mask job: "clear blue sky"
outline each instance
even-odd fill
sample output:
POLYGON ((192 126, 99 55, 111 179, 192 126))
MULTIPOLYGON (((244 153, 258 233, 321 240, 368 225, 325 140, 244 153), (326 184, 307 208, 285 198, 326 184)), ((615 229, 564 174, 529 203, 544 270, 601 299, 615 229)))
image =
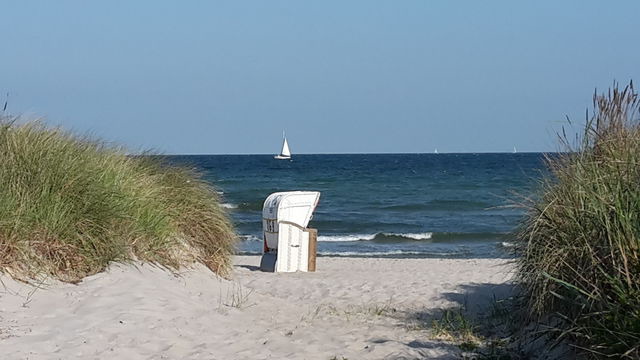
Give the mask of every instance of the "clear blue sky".
POLYGON ((464 152, 509 151, 516 145, 519 151, 547 151, 556 149, 553 133, 563 124, 565 114, 581 122, 595 88, 606 89, 615 80, 625 84, 631 77, 640 83, 639 1, 318 1, 0 1, 0 93, 9 92, 9 112, 45 116, 48 122, 124 144, 134 151, 150 148, 166 153, 275 153, 280 149, 282 129, 286 130, 293 153, 386 152, 464 152))

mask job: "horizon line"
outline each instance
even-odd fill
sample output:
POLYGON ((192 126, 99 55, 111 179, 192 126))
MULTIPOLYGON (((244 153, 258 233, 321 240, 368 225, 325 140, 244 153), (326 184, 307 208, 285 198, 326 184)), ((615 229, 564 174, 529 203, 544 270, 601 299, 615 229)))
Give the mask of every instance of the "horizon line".
MULTIPOLYGON (((370 152, 372 153, 358 152, 332 153, 301 153, 293 154, 292 158, 296 156, 313 155, 437 155, 460 154, 537 154, 562 153, 562 151, 519 151, 515 153, 507 151, 503 152, 487 151, 482 151, 478 152, 441 152, 437 153, 429 152, 396 152, 390 153, 380 152, 370 152)), ((152 156, 273 156, 278 155, 273 153, 157 153, 147 154, 147 155, 152 156)), ((131 155, 146 155, 142 154, 128 154, 131 155)))

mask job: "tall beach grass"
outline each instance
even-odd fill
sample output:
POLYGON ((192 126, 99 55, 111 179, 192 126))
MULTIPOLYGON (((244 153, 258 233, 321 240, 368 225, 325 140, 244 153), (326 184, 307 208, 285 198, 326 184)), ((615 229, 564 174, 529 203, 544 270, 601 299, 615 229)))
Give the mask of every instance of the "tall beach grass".
POLYGON ((191 170, 164 164, 160 157, 128 156, 124 150, 92 139, 79 137, 58 129, 49 128, 39 122, 18 123, 20 119, 4 116, 0 120, 0 271, 25 279, 47 275, 72 282, 105 269, 109 263, 136 260, 150 262, 174 269, 196 262, 202 263, 217 273, 224 274, 230 269, 230 257, 234 250, 236 235, 227 215, 220 205, 217 192, 191 170))
POLYGON ((531 206, 519 234, 518 276, 524 289, 529 319, 542 320, 548 325, 547 330, 558 339, 562 339, 598 358, 640 358, 640 102, 632 83, 623 89, 616 86, 606 94, 594 96, 594 115, 589 118, 583 135, 577 145, 570 146, 564 137, 567 152, 547 159, 552 176, 543 181, 541 196, 531 206))

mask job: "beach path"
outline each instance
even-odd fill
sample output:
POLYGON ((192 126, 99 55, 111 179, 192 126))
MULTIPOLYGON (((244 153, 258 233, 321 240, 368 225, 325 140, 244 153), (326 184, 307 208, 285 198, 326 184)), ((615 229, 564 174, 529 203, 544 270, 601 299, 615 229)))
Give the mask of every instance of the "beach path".
POLYGON ((510 280, 512 267, 505 259, 437 259, 319 258, 317 273, 265 273, 258 270, 259 256, 236 256, 232 279, 221 279, 200 265, 176 275, 148 264, 114 265, 105 272, 87 278, 78 285, 49 282, 38 288, 15 281, 3 274, 0 289, 0 348, 4 359, 89 359, 98 358, 157 359, 336 359, 459 358, 460 351, 456 346, 432 339, 429 332, 430 320, 444 308, 464 306, 470 311, 481 311, 495 297, 507 297, 512 290, 510 280))

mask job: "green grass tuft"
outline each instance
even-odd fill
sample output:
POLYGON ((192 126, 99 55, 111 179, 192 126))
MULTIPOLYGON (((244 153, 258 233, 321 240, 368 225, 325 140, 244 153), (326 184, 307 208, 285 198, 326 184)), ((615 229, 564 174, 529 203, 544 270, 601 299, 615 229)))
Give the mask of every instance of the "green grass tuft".
POLYGON ((75 282, 88 275, 104 270, 110 262, 137 260, 155 263, 173 269, 196 262, 203 263, 212 270, 223 275, 228 272, 236 240, 236 235, 227 215, 220 205, 217 193, 192 170, 163 164, 160 157, 126 155, 124 150, 91 139, 78 137, 58 129, 51 129, 38 122, 17 125, 18 118, 0 117, 0 235, 0 270, 19 278, 27 279, 45 275, 53 276, 64 281, 75 282))
POLYGON ((483 338, 477 334, 478 325, 466 315, 464 308, 457 308, 455 309, 445 309, 439 318, 433 319, 431 323, 432 336, 434 339, 455 342, 464 351, 474 351, 482 344, 483 338))
POLYGON ((551 325, 549 331, 559 339, 564 339, 596 357, 640 358, 640 103, 636 92, 631 84, 623 89, 615 88, 604 95, 594 97, 595 114, 588 121, 584 135, 576 149, 568 148, 567 152, 547 160, 553 176, 543 180, 541 194, 538 200, 530 204, 529 212, 519 234, 518 252, 522 255, 518 260, 518 274, 526 296, 529 319, 546 319, 551 325))

